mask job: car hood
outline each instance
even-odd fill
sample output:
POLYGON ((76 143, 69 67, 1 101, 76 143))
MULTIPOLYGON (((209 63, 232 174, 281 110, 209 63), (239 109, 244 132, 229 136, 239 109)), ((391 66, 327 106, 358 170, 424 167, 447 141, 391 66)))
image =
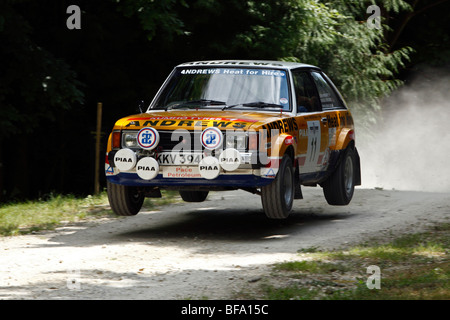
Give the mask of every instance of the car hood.
POLYGON ((152 127, 158 130, 170 130, 183 129, 192 130, 200 128, 213 127, 217 127, 222 130, 232 129, 230 130, 242 129, 247 130, 251 128, 257 129, 267 123, 292 117, 290 114, 279 112, 266 112, 218 110, 208 111, 201 110, 193 111, 180 110, 178 111, 152 111, 145 113, 137 114, 128 116, 121 119, 116 122, 114 129, 118 130, 123 129, 140 129, 146 127, 152 127))

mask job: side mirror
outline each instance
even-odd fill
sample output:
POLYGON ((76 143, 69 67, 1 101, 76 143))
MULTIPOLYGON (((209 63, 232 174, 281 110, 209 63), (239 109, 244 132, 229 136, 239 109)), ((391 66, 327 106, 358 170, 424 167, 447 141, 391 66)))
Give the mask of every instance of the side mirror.
POLYGON ((140 100, 138 104, 138 108, 140 112, 140 113, 144 113, 144 110, 145 104, 144 100, 140 100))

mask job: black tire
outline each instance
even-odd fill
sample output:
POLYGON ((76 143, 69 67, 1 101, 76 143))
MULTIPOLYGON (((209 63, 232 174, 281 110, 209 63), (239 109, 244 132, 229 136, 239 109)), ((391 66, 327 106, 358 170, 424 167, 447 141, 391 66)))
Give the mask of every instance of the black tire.
POLYGON ((131 216, 135 215, 139 212, 142 207, 145 198, 143 194, 139 192, 136 187, 126 186, 115 184, 108 181, 107 184, 107 192, 109 201, 111 208, 117 215, 124 216, 131 216))
POLYGON ((353 197, 356 179, 356 159, 354 150, 349 146, 345 152, 336 170, 322 185, 325 198, 330 205, 348 205, 353 197))
POLYGON ((185 190, 180 190, 179 193, 182 199, 186 202, 201 202, 205 201, 210 191, 185 190))
POLYGON ((294 172, 292 160, 288 155, 284 155, 281 161, 277 175, 273 182, 270 184, 261 188, 261 196, 263 208, 266 216, 271 219, 287 219, 292 208, 294 196, 294 172))

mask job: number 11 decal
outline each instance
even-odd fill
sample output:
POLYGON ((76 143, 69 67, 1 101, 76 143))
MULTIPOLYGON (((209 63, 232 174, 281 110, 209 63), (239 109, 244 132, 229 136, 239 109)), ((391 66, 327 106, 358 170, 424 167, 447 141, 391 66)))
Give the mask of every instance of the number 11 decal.
POLYGON ((307 124, 308 144, 306 160, 305 165, 305 169, 309 171, 314 171, 316 168, 319 155, 320 151, 321 139, 321 132, 320 121, 308 121, 307 124))

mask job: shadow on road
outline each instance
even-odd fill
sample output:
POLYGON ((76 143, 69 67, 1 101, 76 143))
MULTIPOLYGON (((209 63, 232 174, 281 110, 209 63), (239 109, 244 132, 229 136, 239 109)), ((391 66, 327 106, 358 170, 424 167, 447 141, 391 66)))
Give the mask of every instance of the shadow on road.
POLYGON ((239 210, 222 210, 210 209, 212 210, 191 211, 181 215, 175 220, 166 221, 153 225, 150 223, 141 226, 135 230, 117 234, 117 238, 130 238, 138 240, 163 239, 180 240, 194 238, 208 240, 247 241, 257 241, 262 239, 279 238, 293 234, 300 233, 304 230, 321 223, 348 218, 350 214, 342 213, 325 214, 321 213, 319 214, 313 211, 292 214, 287 220, 275 220, 267 219, 261 211, 250 211, 242 212, 239 210))
POLYGON ((196 209, 191 206, 187 208, 178 205, 179 212, 173 209, 154 212, 141 213, 136 216, 114 221, 88 228, 78 230, 70 234, 56 235, 49 240, 55 245, 80 247, 106 244, 145 242, 155 245, 159 242, 168 242, 181 247, 199 245, 198 240, 219 241, 240 244, 263 241, 283 239, 304 233, 310 233, 320 226, 347 219, 353 215, 342 209, 324 213, 322 208, 311 208, 292 213, 287 220, 273 220, 266 218, 261 209, 244 210, 231 208, 223 209, 201 207, 196 209))

